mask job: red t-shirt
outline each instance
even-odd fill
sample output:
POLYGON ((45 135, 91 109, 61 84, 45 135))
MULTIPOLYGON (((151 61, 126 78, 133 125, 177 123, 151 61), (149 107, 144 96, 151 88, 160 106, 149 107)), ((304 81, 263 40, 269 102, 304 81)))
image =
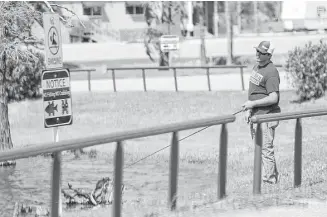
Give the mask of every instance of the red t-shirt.
POLYGON ((263 66, 259 66, 257 63, 253 68, 250 78, 248 94, 248 99, 251 101, 261 99, 268 96, 272 92, 277 92, 278 96, 278 103, 268 106, 260 107, 253 108, 253 115, 265 114, 270 113, 276 113, 281 112, 279 105, 279 100, 280 96, 279 91, 280 78, 279 73, 277 69, 271 61, 263 66))

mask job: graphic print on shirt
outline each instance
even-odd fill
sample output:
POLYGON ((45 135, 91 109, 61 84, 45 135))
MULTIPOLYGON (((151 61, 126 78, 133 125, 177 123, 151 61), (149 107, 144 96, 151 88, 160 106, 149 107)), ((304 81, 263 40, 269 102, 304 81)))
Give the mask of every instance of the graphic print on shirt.
POLYGON ((252 73, 250 77, 250 82, 258 86, 259 86, 259 85, 263 78, 263 75, 259 74, 257 71, 253 70, 252 69, 252 73))

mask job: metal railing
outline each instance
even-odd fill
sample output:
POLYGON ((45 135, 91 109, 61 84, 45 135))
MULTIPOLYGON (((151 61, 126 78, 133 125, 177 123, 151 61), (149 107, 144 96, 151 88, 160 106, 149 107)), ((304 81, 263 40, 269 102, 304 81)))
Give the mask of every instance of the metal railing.
POLYGON ((255 144, 254 164, 253 183, 253 194, 261 194, 261 173, 262 167, 261 169, 262 154, 263 136, 261 126, 262 123, 285 120, 296 119, 295 132, 294 155, 294 187, 297 187, 301 185, 302 169, 302 128, 301 119, 303 118, 310 117, 327 115, 327 109, 317 109, 313 110, 309 110, 292 112, 279 113, 262 115, 253 116, 251 119, 252 123, 256 124, 256 132, 253 140, 255 144))
POLYGON ((116 147, 114 163, 114 188, 113 193, 114 197, 113 204, 113 217, 121 217, 121 192, 123 169, 123 141, 133 139, 157 135, 161 134, 172 133, 170 160, 169 191, 168 204, 171 210, 176 209, 177 196, 177 190, 178 164, 179 158, 179 146, 178 133, 179 131, 216 125, 221 125, 219 158, 218 185, 218 198, 223 198, 226 194, 227 139, 228 135, 226 124, 235 121, 235 115, 227 115, 216 117, 190 121, 163 125, 154 127, 118 132, 85 138, 68 140, 55 143, 48 143, 9 150, 0 153, 0 162, 8 160, 14 160, 36 156, 41 154, 54 153, 52 172, 52 181, 51 186, 52 190, 51 213, 51 217, 58 217, 60 212, 60 205, 61 161, 61 151, 78 149, 108 143, 117 142, 116 147))
POLYGON ((88 91, 91 91, 91 72, 97 71, 94 69, 70 69, 70 72, 87 72, 88 87, 88 91))
POLYGON ((241 82, 243 92, 245 90, 244 83, 244 73, 243 69, 247 67, 248 66, 242 65, 219 65, 215 66, 180 66, 160 67, 127 67, 107 68, 107 71, 111 71, 112 73, 113 86, 114 92, 117 92, 116 81, 115 76, 115 72, 121 70, 142 70, 143 86, 145 92, 147 91, 146 80, 146 75, 145 70, 170 70, 172 69, 174 73, 175 91, 178 92, 178 90, 177 69, 206 69, 207 82, 208 86, 208 90, 211 91, 211 90, 210 69, 237 68, 241 69, 240 70, 241 82))

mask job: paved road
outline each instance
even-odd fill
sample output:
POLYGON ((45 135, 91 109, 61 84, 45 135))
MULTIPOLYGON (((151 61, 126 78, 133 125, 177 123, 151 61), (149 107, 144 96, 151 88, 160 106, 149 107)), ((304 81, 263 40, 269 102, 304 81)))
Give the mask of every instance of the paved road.
MULTIPOLYGON (((83 63, 99 61, 128 60, 132 62, 135 60, 149 60, 149 58, 146 54, 143 43, 118 43, 93 43, 71 44, 63 44, 63 58, 64 62, 78 62, 83 63)), ((311 41, 314 43, 318 43, 320 39, 327 37, 323 34, 319 35, 298 35, 283 36, 269 36, 247 37, 242 37, 234 38, 233 43, 233 47, 234 55, 238 56, 241 55, 250 55, 254 54, 254 48, 261 40, 271 40, 274 44, 276 48, 275 53, 278 54, 287 54, 289 50, 296 46, 300 46, 303 47, 305 43, 311 41)), ((177 53, 177 59, 194 58, 199 58, 200 54, 200 40, 187 40, 180 43, 180 49, 177 53)), ((227 38, 214 38, 212 39, 205 39, 207 56, 227 56, 227 38)))
MULTIPOLYGON (((231 73, 233 74, 213 75, 210 76, 211 83, 211 87, 212 91, 221 91, 242 90, 241 76, 237 73, 231 73)), ((185 76, 177 77, 178 91, 208 91, 208 84, 207 77, 199 75, 200 76, 185 76)), ((172 77, 165 77, 147 78, 146 81, 147 91, 175 91, 175 83, 173 75, 172 77)), ((142 78, 129 78, 127 79, 116 79, 116 87, 117 91, 144 91, 143 82, 142 78)), ((91 80, 91 87, 92 91, 114 91, 112 79, 104 79, 102 80, 91 80)), ((82 81, 71 81, 72 92, 81 91, 88 91, 88 83, 87 79, 82 81)), ((285 72, 281 71, 280 74, 281 79, 280 90, 288 90, 293 88, 287 83, 285 76, 285 72)), ((244 85, 246 90, 249 82, 250 74, 244 74, 244 85)))

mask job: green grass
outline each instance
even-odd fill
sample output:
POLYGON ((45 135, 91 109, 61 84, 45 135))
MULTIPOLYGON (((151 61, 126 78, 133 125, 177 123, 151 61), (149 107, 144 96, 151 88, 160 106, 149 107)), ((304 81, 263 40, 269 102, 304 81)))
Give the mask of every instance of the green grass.
MULTIPOLYGON (((283 121, 277 129, 275 142, 276 146, 276 158, 281 177, 280 183, 275 186, 262 185, 262 197, 252 197, 253 160, 254 149, 249 132, 249 128, 243 120, 243 116, 239 113, 235 122, 227 125, 228 137, 227 199, 218 203, 216 197, 220 126, 214 126, 181 142, 180 147, 180 159, 178 189, 179 198, 177 203, 180 216, 194 216, 199 212, 206 212, 206 215, 217 215, 227 210, 263 208, 273 206, 296 206, 294 198, 310 198, 325 194, 327 189, 325 172, 327 165, 325 158, 327 150, 325 145, 327 141, 326 129, 327 117, 304 118, 302 122, 303 128, 303 166, 302 187, 296 191, 292 189, 293 177, 293 153, 295 120, 283 121)), ((74 125, 60 128, 60 140, 85 137, 124 130, 154 126, 162 124, 229 114, 237 111, 246 98, 246 93, 236 92, 124 92, 116 93, 74 93, 73 98, 74 125)), ((168 212, 166 206, 168 188, 170 148, 161 152, 131 167, 124 170, 124 181, 126 185, 126 191, 123 198, 126 202, 123 207, 123 216, 148 216, 152 213, 162 216, 175 216, 168 212)), ((43 128, 43 110, 41 101, 31 101, 10 104, 10 119, 12 136, 15 148, 52 141, 52 130, 43 128)), ((67 187, 67 182, 73 182, 76 187, 81 186, 93 189, 95 181, 105 176, 112 176, 114 144, 109 144, 91 147, 97 149, 97 159, 72 160, 65 157, 63 173, 63 185, 67 187), (73 177, 72 173, 81 175, 73 177)), ((171 133, 157 136, 124 141, 125 166, 169 144, 171 139, 171 133)), ((312 103, 292 104, 288 102, 295 97, 294 92, 281 92, 281 107, 283 112, 314 108, 323 108, 327 105, 325 97, 312 103)), ((64 211, 64 216, 92 216, 103 217, 111 214, 111 206, 93 210, 79 211, 64 211)), ((180 132, 179 137, 187 136, 197 129, 180 132)), ((48 164, 50 160, 44 159, 44 163, 48 164)), ((46 181, 51 177, 42 178, 46 181)))

